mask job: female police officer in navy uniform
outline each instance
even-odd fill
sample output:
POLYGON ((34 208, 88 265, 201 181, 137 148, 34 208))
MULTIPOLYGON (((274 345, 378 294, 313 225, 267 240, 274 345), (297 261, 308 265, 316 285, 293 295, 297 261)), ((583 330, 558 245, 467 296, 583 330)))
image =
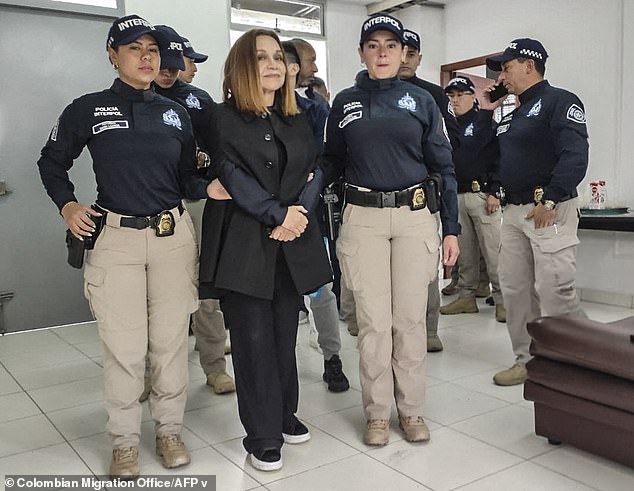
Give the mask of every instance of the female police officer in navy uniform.
POLYGON ((203 216, 200 280, 201 298, 220 298, 226 324, 230 332, 240 418, 247 434, 243 442, 253 466, 264 471, 276 470, 282 467, 281 448, 283 443, 302 443, 311 438, 308 430, 295 416, 298 403, 298 384, 295 351, 300 295, 314 291, 333 279, 315 215, 311 210, 316 206, 320 189, 306 183, 317 162, 318 151, 306 115, 298 113, 294 92, 286 80, 285 58, 279 39, 273 31, 257 29, 245 33, 233 46, 225 64, 224 103, 216 108, 205 144, 213 150, 211 171, 216 173, 233 199, 225 202, 208 201, 203 216))
POLYGON ((109 58, 119 76, 109 89, 79 97, 65 109, 54 127, 38 161, 41 177, 48 194, 58 207, 70 231, 79 238, 96 234, 94 219, 106 221, 93 250, 88 252, 84 274, 85 292, 97 321, 103 345, 104 377, 104 396, 108 417, 107 428, 114 447, 110 475, 130 478, 139 475, 138 452, 142 410, 138 400, 143 388, 145 357, 148 352, 152 368, 152 392, 149 398, 150 410, 156 425, 157 451, 167 468, 188 464, 191 458, 180 437, 186 399, 187 377, 187 330, 189 315, 197 309, 197 253, 191 220, 180 202, 183 197, 199 199, 207 195, 207 181, 197 177, 191 124, 185 108, 151 91, 150 84, 158 73, 160 62, 159 46, 164 40, 147 21, 134 14, 116 20, 109 31, 107 43, 109 58), (86 145, 91 153, 97 185, 98 212, 77 202, 67 171, 86 145))
POLYGON ((457 235, 460 229, 457 220, 456 185, 450 147, 439 110, 429 93, 396 78, 404 53, 401 21, 380 13, 368 19, 362 26, 359 54, 368 69, 357 76, 356 85, 336 95, 328 122, 324 169, 329 182, 342 173, 347 184, 345 197, 346 203, 337 250, 346 284, 353 292, 356 303, 359 328, 360 378, 367 425, 364 441, 371 446, 387 444, 392 401, 396 399, 400 425, 409 441, 429 440, 429 432, 423 420, 426 348, 425 316, 428 285, 435 277, 438 259, 439 238, 436 221, 423 203, 421 184, 431 171, 442 174, 443 188, 441 217, 443 228, 443 257, 445 265, 453 265, 458 254, 457 235))

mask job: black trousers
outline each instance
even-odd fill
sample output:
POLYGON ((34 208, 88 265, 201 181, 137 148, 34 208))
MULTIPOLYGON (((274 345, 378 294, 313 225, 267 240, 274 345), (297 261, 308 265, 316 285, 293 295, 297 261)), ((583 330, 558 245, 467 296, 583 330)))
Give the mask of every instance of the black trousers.
POLYGON ((283 255, 279 254, 277 261, 273 300, 267 300, 229 291, 221 301, 221 307, 230 333, 239 412, 240 418, 247 434, 242 442, 247 452, 270 449, 280 449, 283 443, 282 431, 297 410, 299 389, 295 352, 299 307, 299 297, 283 255))

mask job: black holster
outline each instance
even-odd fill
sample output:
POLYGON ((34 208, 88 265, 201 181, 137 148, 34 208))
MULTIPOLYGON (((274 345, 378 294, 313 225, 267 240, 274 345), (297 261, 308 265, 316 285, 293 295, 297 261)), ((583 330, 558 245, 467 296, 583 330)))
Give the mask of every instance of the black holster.
POLYGON ((423 186, 425 191, 427 207, 431 214, 438 213, 441 209, 441 201, 442 179, 440 174, 435 173, 433 174, 429 174, 427 178, 423 182, 423 186))
POLYGON ((90 216, 91 220, 95 223, 95 230, 92 234, 92 236, 85 236, 83 240, 76 238, 70 230, 66 230, 66 243, 68 250, 68 264, 74 268, 80 269, 83 267, 84 259, 84 252, 87 250, 92 250, 106 222, 106 212, 101 209, 96 205, 92 205, 92 209, 102 214, 102 216, 90 216))

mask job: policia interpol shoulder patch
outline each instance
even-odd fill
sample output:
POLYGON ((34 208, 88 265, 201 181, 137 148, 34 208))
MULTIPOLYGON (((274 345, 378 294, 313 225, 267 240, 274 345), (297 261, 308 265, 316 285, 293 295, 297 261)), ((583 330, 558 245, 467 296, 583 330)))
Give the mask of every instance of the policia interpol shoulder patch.
POLYGON ((577 123, 586 124, 586 117, 584 111, 578 105, 572 104, 569 108, 567 112, 567 119, 577 123))

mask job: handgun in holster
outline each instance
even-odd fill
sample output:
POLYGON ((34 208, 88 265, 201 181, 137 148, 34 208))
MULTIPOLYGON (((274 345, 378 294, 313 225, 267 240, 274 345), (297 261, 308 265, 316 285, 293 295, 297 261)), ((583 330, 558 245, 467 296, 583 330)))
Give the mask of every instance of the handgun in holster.
POLYGON ((85 236, 83 241, 79 239, 69 230, 66 231, 66 243, 68 250, 68 264, 74 268, 80 269, 83 267, 84 259, 84 254, 86 250, 92 250, 106 222, 106 212, 98 207, 97 205, 92 205, 92 209, 102 214, 101 216, 90 216, 91 220, 95 223, 95 230, 92 234, 92 236, 85 236))
POLYGON ((432 214, 439 212, 441 209, 441 201, 442 179, 441 175, 436 173, 428 175, 426 179, 423 181, 423 185, 425 192, 428 211, 432 214))

